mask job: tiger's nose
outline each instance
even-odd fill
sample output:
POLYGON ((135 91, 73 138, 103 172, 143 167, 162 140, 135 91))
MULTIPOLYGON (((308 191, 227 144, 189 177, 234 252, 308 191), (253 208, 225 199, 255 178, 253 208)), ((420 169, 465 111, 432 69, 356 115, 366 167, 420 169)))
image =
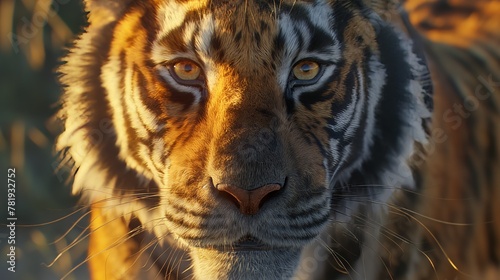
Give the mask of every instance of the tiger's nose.
POLYGON ((239 209, 242 214, 247 215, 253 215, 257 214, 266 199, 269 198, 272 193, 279 191, 282 187, 280 184, 268 184, 258 188, 249 191, 230 184, 217 184, 216 189, 227 199, 233 202, 239 209))

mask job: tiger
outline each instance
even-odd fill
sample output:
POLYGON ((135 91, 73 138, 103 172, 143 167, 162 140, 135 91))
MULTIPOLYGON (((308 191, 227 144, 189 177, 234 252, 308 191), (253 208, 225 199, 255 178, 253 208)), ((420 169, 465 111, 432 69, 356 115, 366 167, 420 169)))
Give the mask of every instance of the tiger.
POLYGON ((497 1, 352 0, 197 0, 84 0, 89 22, 64 59, 59 71, 63 90, 58 117, 63 127, 54 148, 61 154, 61 165, 68 167, 73 192, 89 210, 88 264, 92 279, 489 279, 498 279, 500 272, 500 144, 499 47, 498 17, 500 5, 497 1))

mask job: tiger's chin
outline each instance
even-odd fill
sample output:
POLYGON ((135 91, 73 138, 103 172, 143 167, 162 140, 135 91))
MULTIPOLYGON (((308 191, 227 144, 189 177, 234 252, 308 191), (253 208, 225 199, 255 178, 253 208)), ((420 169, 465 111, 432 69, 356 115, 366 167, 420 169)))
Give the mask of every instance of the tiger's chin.
POLYGON ((190 251, 193 262, 195 279, 238 279, 242 280, 259 279, 289 279, 293 276, 295 269, 298 265, 301 252, 300 248, 288 248, 272 249, 261 244, 255 246, 240 246, 228 248, 206 248, 192 247, 190 251))

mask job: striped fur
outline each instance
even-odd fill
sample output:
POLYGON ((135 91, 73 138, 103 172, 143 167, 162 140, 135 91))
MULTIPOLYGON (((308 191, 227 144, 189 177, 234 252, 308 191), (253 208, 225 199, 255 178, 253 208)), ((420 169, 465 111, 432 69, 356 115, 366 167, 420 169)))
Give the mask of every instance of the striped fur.
POLYGON ((60 70, 65 88, 60 115, 65 127, 55 147, 73 167, 73 189, 92 210, 90 260, 94 279, 143 279, 147 278, 194 279, 331 279, 329 257, 349 261, 351 277, 362 279, 382 272, 378 259, 387 259, 373 250, 390 227, 385 225, 400 190, 422 190, 418 180, 426 157, 423 147, 428 146, 432 100, 429 74, 419 42, 412 42, 413 30, 406 24, 404 15, 387 1, 203 1, 159 0, 100 1, 86 0, 90 24, 76 42, 60 70), (282 184, 283 188, 263 203, 256 215, 244 215, 214 187, 221 183, 232 184, 249 191, 267 184, 282 184), (319 74, 310 81, 297 80, 292 71, 299 61, 311 61, 320 65, 319 74), (201 76, 187 82, 175 74, 174 63, 188 60, 201 67, 201 76), (264 250, 231 250, 244 240, 257 240, 264 250), (344 243, 366 248, 353 256, 339 255, 344 243), (315 271, 308 271, 308 262, 316 261, 315 271), (344 237, 352 233, 363 243, 344 237))

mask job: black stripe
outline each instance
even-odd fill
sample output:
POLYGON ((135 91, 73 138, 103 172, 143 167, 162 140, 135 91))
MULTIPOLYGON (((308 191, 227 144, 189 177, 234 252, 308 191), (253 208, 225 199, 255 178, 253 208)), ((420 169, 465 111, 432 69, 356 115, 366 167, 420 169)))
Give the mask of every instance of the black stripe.
MULTIPOLYGON (((322 209, 326 206, 327 202, 327 198, 325 198, 323 202, 322 200, 321 203, 316 203, 309 206, 310 207, 304 210, 302 209, 300 210, 302 211, 298 212, 289 213, 286 218, 292 220, 296 220, 301 218, 308 217, 314 215, 318 213, 318 209, 322 209)), ((313 197, 307 197, 311 199, 313 197)), ((323 195, 323 194, 324 193, 320 194, 323 195)), ((309 202, 304 202, 307 203, 309 202)))
POLYGON ((124 112, 124 116, 123 116, 125 124, 126 135, 128 146, 128 151, 133 158, 143 167, 146 167, 147 165, 139 154, 139 144, 142 144, 149 148, 151 143, 150 144, 151 139, 147 138, 148 139, 141 139, 137 136, 136 132, 132 126, 131 116, 128 114, 126 104, 123 98, 121 101, 124 112))
MULTIPOLYGON (((394 161, 394 157, 402 152, 403 146, 400 139, 404 134, 404 128, 408 126, 408 121, 407 113, 416 109, 411 105, 412 93, 408 91, 408 83, 412 78, 411 67, 406 60, 407 55, 401 45, 405 43, 396 35, 392 28, 387 25, 381 25, 380 30, 377 34, 377 41, 379 44, 380 56, 380 60, 386 69, 386 79, 385 84, 382 89, 381 96, 376 108, 375 119, 376 119, 374 140, 371 150, 371 158, 364 163, 361 169, 353 173, 351 183, 355 185, 361 184, 367 180, 374 179, 391 165, 394 161)), ((369 69, 366 76, 369 80, 369 87, 375 82, 369 78, 373 75, 369 69)))
POLYGON ((178 203, 174 203, 170 200, 169 199, 168 205, 169 205, 175 209, 176 213, 179 213, 188 214, 198 218, 205 219, 206 219, 212 216, 210 215, 209 215, 206 213, 200 213, 200 211, 198 210, 194 211, 196 210, 189 209, 183 206, 178 203))
MULTIPOLYGON (((137 76, 137 80, 138 86, 141 90, 140 92, 140 96, 142 100, 144 105, 158 117, 165 113, 165 107, 164 109, 165 104, 163 104, 157 100, 152 98, 147 93, 152 90, 140 68, 136 64, 134 67, 134 71, 137 76)), ((156 121, 160 121, 159 119, 156 121)), ((166 123, 162 123, 163 125, 166 123)))
MULTIPOLYGON (((294 33, 296 36, 298 43, 297 49, 298 48, 300 50, 304 49, 304 42, 305 42, 303 34, 300 32, 300 28, 299 30, 295 24, 294 29, 294 33)), ((292 53, 287 53, 288 55, 292 55, 292 53)), ((294 59, 295 61, 295 58, 294 59)))
POLYGON ((185 22, 184 24, 170 31, 161 41, 169 50, 170 52, 175 53, 184 53, 188 51, 188 46, 184 41, 184 28, 185 22))
POLYGON ((331 75, 328 79, 329 80, 324 81, 322 86, 314 91, 306 91, 300 94, 299 98, 299 102, 305 107, 309 110, 311 111, 313 110, 312 106, 317 103, 326 101, 331 99, 334 97, 334 93, 329 87, 331 82, 335 79, 335 75, 331 75))
MULTIPOLYGON (((166 95, 167 103, 175 103, 179 104, 184 105, 182 111, 184 112, 188 110, 194 103, 195 101, 195 97, 193 93, 189 92, 184 92, 179 90, 167 82, 164 78, 160 76, 161 78, 161 82, 167 90, 165 94, 166 95)), ((165 105, 168 106, 168 104, 165 105)))
POLYGON ((349 1, 336 1, 336 3, 332 6, 334 19, 332 23, 332 30, 336 31, 337 39, 341 44, 342 49, 344 45, 344 38, 344 34, 346 27, 350 22, 354 16, 351 10, 347 7, 349 1))
POLYGON ((285 14, 289 15, 292 20, 292 22, 307 22, 309 27, 310 26, 312 25, 309 19, 309 14, 304 6, 296 5, 282 4, 280 10, 281 14, 285 14))
MULTIPOLYGON (((299 221, 292 219, 291 219, 289 224, 289 228, 293 230, 303 230, 308 229, 322 225, 324 225, 328 220, 330 216, 330 212, 328 211, 323 214, 319 216, 310 216, 304 217, 305 221, 299 221)), ((323 209, 325 206, 324 204, 323 209)))
POLYGON ((241 42, 242 35, 242 31, 238 31, 235 36, 234 38, 234 42, 238 44, 241 42))
POLYGON ((329 150, 327 150, 323 145, 328 143, 322 143, 318 137, 312 132, 308 131, 309 132, 304 132, 304 133, 306 137, 310 137, 312 139, 306 138, 307 141, 308 139, 309 144, 312 144, 313 141, 319 149, 322 156, 322 158, 328 158, 330 154, 329 150))
POLYGON ((316 27, 311 30, 312 34, 307 51, 310 52, 326 52, 333 47, 335 42, 334 41, 332 37, 327 33, 318 27, 316 27))
POLYGON ((212 59, 213 59, 215 63, 219 63, 223 61, 225 57, 225 52, 222 46, 220 37, 215 34, 214 34, 211 39, 210 44, 210 55, 212 59))
POLYGON ((156 38, 159 28, 159 24, 157 20, 157 8, 154 4, 149 1, 133 1, 143 6, 143 10, 144 12, 141 18, 141 22, 142 28, 146 31, 147 35, 147 40, 144 45, 143 52, 150 55, 153 42, 155 42, 156 38))
MULTIPOLYGON (((162 147, 163 152, 160 157, 160 162, 155 162, 153 159, 153 154, 154 150, 153 149, 155 148, 156 144, 153 143, 153 140, 156 138, 150 137, 150 139, 148 139, 151 144, 148 147, 150 150, 149 156, 154 167, 159 174, 157 175, 163 180, 165 173, 165 169, 164 171, 165 165, 165 161, 166 159, 164 151, 165 151, 165 142, 163 147, 163 149, 162 147)), ((162 137, 161 140, 163 140, 162 137)))
POLYGON ((199 23, 199 21, 202 16, 199 11, 190 11, 186 13, 183 23, 179 26, 173 29, 161 39, 164 44, 166 44, 167 48, 172 52, 187 52, 191 49, 191 50, 195 50, 194 45, 195 43, 193 39, 198 31, 199 29, 199 24, 195 24, 196 28, 193 33, 190 42, 185 42, 184 37, 187 25, 193 23, 199 23))
POLYGON ((260 22, 260 32, 263 33, 268 32, 270 31, 270 27, 267 23, 262 20, 260 22))
MULTIPOLYGON (((132 121, 130 116, 129 111, 135 108, 129 108, 125 102, 125 98, 121 98, 121 105, 123 109, 123 118, 125 125, 126 136, 129 147, 129 151, 131 156, 143 167, 147 166, 147 165, 139 154, 139 144, 143 144, 147 147, 151 147, 151 140, 148 136, 146 139, 140 139, 132 126, 132 121)), ((120 73, 118 73, 120 76, 120 83, 119 88, 123 90, 126 88, 126 84, 127 82, 125 77, 128 66, 126 60, 126 54, 125 50, 122 50, 119 55, 120 63, 120 73)), ((133 76, 129 86, 133 92, 133 76)), ((133 68, 129 70, 133 72, 133 68)), ((123 92, 124 96, 127 93, 123 92)), ((138 121, 141 121, 140 117, 138 121)))
POLYGON ((259 32, 254 32, 253 36, 254 40, 255 43, 257 48, 260 48, 261 44, 261 36, 259 32))
MULTIPOLYGON (((328 124, 334 126, 334 127, 338 126, 337 120, 340 113, 344 111, 353 101, 353 97, 356 92, 355 89, 355 85, 357 78, 355 75, 356 65, 352 64, 350 69, 345 79, 344 84, 345 89, 344 98, 343 102, 332 102, 331 109, 331 116, 333 117, 328 120, 328 124)), ((342 145, 345 143, 344 138, 344 130, 336 131, 327 127, 325 127, 330 139, 339 139, 342 145)), ((342 66, 335 70, 339 72, 334 75, 337 80, 341 80, 340 73, 342 66)), ((348 123, 352 121, 353 115, 348 123)), ((359 96, 358 99, 359 102, 359 96)))
MULTIPOLYGON (((351 137, 341 140, 346 141, 351 143, 351 152, 345 162, 346 167, 351 163, 356 161, 356 159, 360 157, 365 143, 365 139, 364 134, 368 133, 366 130, 368 122, 368 108, 371 103, 376 101, 369 99, 368 85, 365 83, 364 87, 366 92, 360 92, 360 95, 364 95, 365 99, 362 109, 361 107, 362 113, 360 119, 359 125, 356 129, 354 134, 351 137)), ((364 73, 359 73, 357 67, 356 69, 352 69, 352 73, 355 77, 356 83, 358 88, 361 88, 360 82, 356 74, 367 76, 366 67, 364 73)), ((370 55, 366 49, 365 54, 364 61, 370 61, 370 55)), ((354 120, 350 120, 350 124, 351 122, 354 120)), ((353 117, 356 115, 354 113, 353 117)), ((366 81, 367 79, 363 79, 366 81)))
MULTIPOLYGON (((177 229, 179 227, 184 227, 188 229, 197 229, 204 230, 207 225, 204 223, 193 223, 186 219, 180 218, 175 217, 168 212, 164 212, 164 217, 170 222, 175 224, 177 229)), ((182 237, 185 238, 185 236, 182 237)))
MULTIPOLYGON (((136 102, 133 97, 134 94, 137 94, 139 98, 142 105, 145 105, 143 100, 142 99, 143 93, 142 95, 143 89, 144 88, 139 88, 139 92, 135 92, 136 88, 134 82, 138 80, 139 78, 140 70, 139 72, 139 67, 135 62, 132 68, 132 87, 131 89, 132 93, 131 100, 132 98, 134 104, 134 108, 129 108, 132 110, 134 109, 137 113, 137 117, 142 126, 148 133, 148 134, 155 133, 156 133, 156 131, 152 131, 147 127, 148 125, 141 115, 142 110, 136 102)), ((150 134, 148 138, 152 138, 150 134)), ((147 107, 146 110, 148 109, 147 107)))
POLYGON ((328 194, 326 189, 324 189, 324 186, 318 187, 314 187, 311 182, 311 178, 307 178, 300 183, 301 186, 306 186, 307 190, 306 195, 299 197, 295 200, 291 201, 286 207, 292 207, 292 209, 297 208, 296 204, 300 202, 306 196, 308 200, 307 203, 309 203, 317 198, 322 198, 321 202, 315 202, 306 209, 299 209, 296 211, 290 211, 287 213, 287 217, 293 219, 311 215, 318 212, 318 209, 324 209, 325 204, 328 200, 328 194), (313 191, 310 189, 318 189, 321 191, 313 191))
MULTIPOLYGON (((411 23, 407 12, 403 9, 399 9, 399 12, 404 25, 413 43, 412 48, 413 53, 417 56, 422 63, 426 70, 422 74, 427 81, 423 83, 424 97, 424 103, 428 109, 432 112, 434 107, 433 100, 433 86, 430 75, 430 71, 426 62, 425 49, 425 40, 422 36, 411 23)), ((423 78, 421 77, 414 77, 420 80, 423 78)))

